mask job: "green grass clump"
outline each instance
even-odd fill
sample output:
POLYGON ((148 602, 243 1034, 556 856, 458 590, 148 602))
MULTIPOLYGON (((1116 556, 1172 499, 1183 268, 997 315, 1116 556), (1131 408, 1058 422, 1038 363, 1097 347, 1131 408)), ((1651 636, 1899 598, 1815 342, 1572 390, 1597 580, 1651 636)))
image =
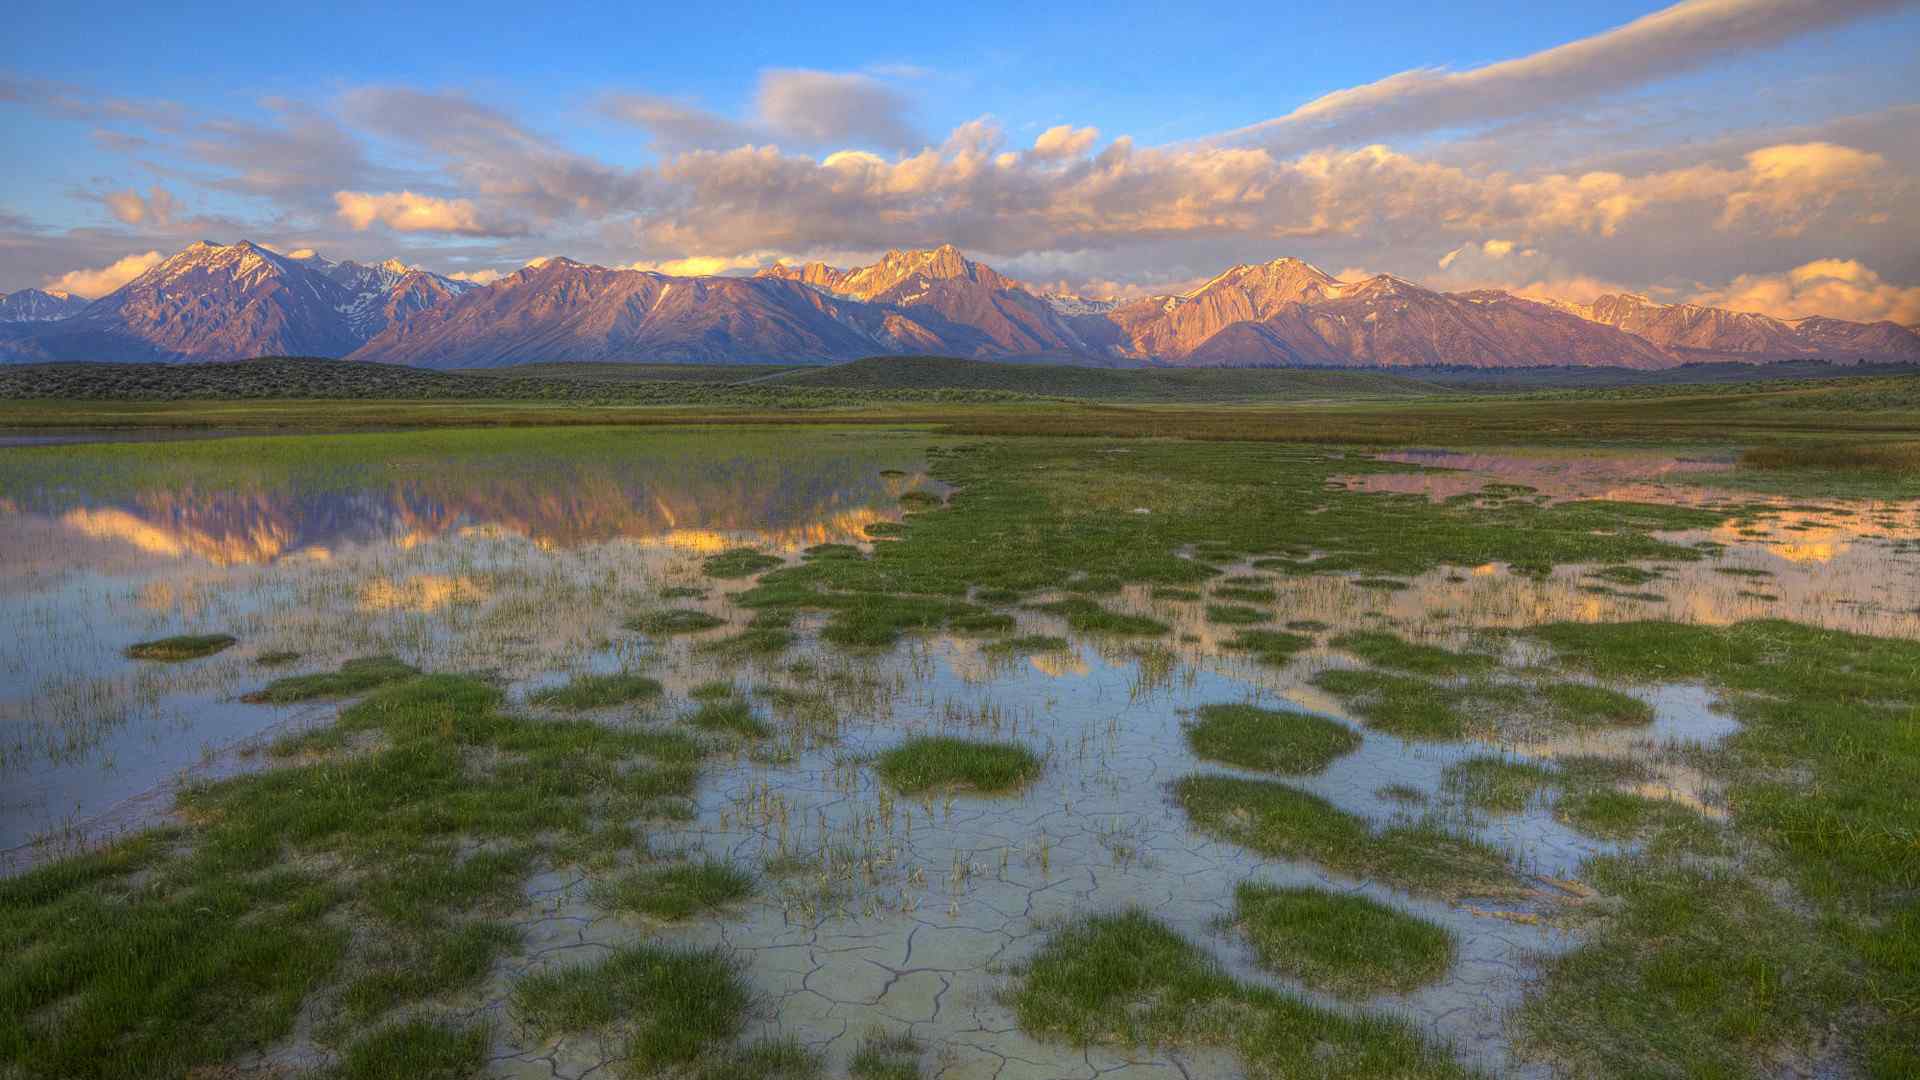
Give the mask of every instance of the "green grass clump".
POLYGON ((390 656, 376 656, 346 660, 336 672, 286 677, 275 680, 261 690, 243 696, 242 700, 255 703, 285 704, 321 698, 348 696, 411 677, 419 673, 417 669, 390 656))
POLYGON ((481 1072, 491 1049, 491 1029, 485 1024, 462 1027, 425 1019, 413 1019, 378 1030, 350 1044, 337 1067, 324 1075, 341 1080, 461 1080, 481 1072))
POLYGON ((1174 795, 1195 825, 1204 831, 1268 856, 1311 861, 1349 877, 1378 881, 1405 890, 1443 896, 1510 896, 1524 892, 1503 854, 1492 847, 1425 822, 1373 830, 1364 819, 1341 810, 1322 798, 1280 782, 1191 774, 1174 783, 1174 795))
POLYGON ((1068 651, 1073 647, 1067 638, 1049 635, 1030 634, 1003 639, 989 643, 986 647, 988 651, 1020 655, 1068 651))
POLYGON ((918 489, 904 491, 898 498, 901 504, 906 507, 917 510, 937 507, 943 505, 942 497, 932 492, 918 489))
POLYGON ((1065 617, 1069 627, 1077 632, 1121 636, 1154 636, 1166 634, 1171 630, 1165 623, 1149 617, 1114 611, 1090 600, 1075 598, 1033 606, 1036 610, 1065 617))
POLYGON ((1312 684, 1348 700, 1348 706, 1367 726, 1402 738, 1419 741, 1458 741, 1467 735, 1467 718, 1459 707, 1459 693, 1418 678, 1381 672, 1330 668, 1313 676, 1312 684))
POLYGON ((866 1036, 849 1062, 848 1071, 849 1080, 920 1080, 922 1074, 918 1063, 924 1048, 909 1033, 889 1034, 874 1032, 866 1036))
POLYGON ((694 863, 678 863, 645 867, 608 881, 597 883, 592 891, 593 902, 609 910, 640 913, 664 920, 681 920, 698 913, 712 911, 752 895, 755 879, 722 860, 707 859, 694 863))
POLYGON ((790 630, 779 627, 751 627, 736 634, 704 640, 696 644, 694 652, 699 655, 737 661, 778 656, 791 648, 796 639, 790 630))
POLYGON ((1155 586, 1150 591, 1150 597, 1155 600, 1191 602, 1202 600, 1202 594, 1198 591, 1193 589, 1175 586, 1155 586))
POLYGON ((662 609, 641 614, 628 619, 624 625, 626 629, 655 636, 697 632, 724 625, 726 620, 706 612, 695 609, 662 609))
POLYGON ((839 543, 823 543, 810 546, 803 550, 802 555, 809 559, 857 559, 862 557, 862 551, 855 545, 839 543))
POLYGON ((1384 992, 1406 993, 1442 979, 1453 964, 1456 951, 1455 937, 1442 927, 1360 895, 1313 888, 1279 888, 1246 881, 1235 889, 1235 921, 1251 942, 1262 966, 1297 979, 1310 988, 1345 998, 1361 998, 1384 992))
POLYGON ((707 597, 708 589, 698 586, 682 585, 661 588, 658 593, 659 597, 666 600, 679 599, 697 599, 707 597))
POLYGON ((1556 717, 1579 727, 1614 726, 1636 726, 1651 723, 1655 717, 1655 709, 1643 700, 1615 690, 1581 683, 1564 682, 1545 685, 1540 692, 1556 717))
POLYGON ((1250 603, 1273 603, 1277 595, 1274 588, 1263 586, 1223 585, 1213 588, 1212 593, 1214 598, 1222 600, 1240 601, 1250 603))
POLYGON ((1634 566, 1621 564, 1601 567, 1591 572, 1586 576, 1613 584, 1630 586, 1639 585, 1662 578, 1662 573, 1634 566))
POLYGON ((206 657, 222 651, 237 643, 236 637, 224 634, 206 634, 202 635, 181 635, 133 644, 124 651, 127 656, 134 659, 169 661, 181 661, 206 657))
POLYGON ((1458 796, 1466 806, 1477 810, 1501 813, 1517 813, 1539 794, 1559 782, 1559 774, 1552 768, 1534 763, 1496 757, 1476 757, 1449 765, 1442 773, 1442 789, 1458 796))
POLYGON ((1231 604, 1208 604, 1205 609, 1205 616, 1208 622, 1227 625, 1251 625, 1270 621, 1272 617, 1270 613, 1250 606, 1231 604))
POLYGON ((1002 633, 1015 629, 1016 621, 1012 616, 1002 612, 982 611, 961 614, 950 618, 946 625, 950 631, 963 634, 984 634, 1002 633))
POLYGON ((1485 654, 1456 652, 1434 646, 1411 643, 1385 631, 1354 631, 1334 637, 1329 644, 1376 666, 1428 676, 1451 676, 1485 672, 1496 664, 1496 658, 1485 654))
POLYGON ((1261 630, 1242 630, 1221 645, 1227 650, 1251 653, 1257 661, 1273 666, 1282 666, 1291 661, 1294 655, 1312 646, 1313 640, 1309 637, 1285 631, 1261 630))
POLYGON ((515 1021, 538 1039, 566 1032, 608 1031, 618 1025, 626 1036, 622 1051, 629 1068, 641 1076, 727 1054, 742 1028, 752 996, 736 962, 722 950, 637 943, 618 947, 596 964, 546 970, 523 977, 513 986, 509 1006, 515 1021))
POLYGON ((907 794, 936 789, 966 789, 984 793, 1009 792, 1025 786, 1039 775, 1043 762, 1030 750, 1019 744, 934 736, 912 738, 881 755, 875 763, 876 770, 891 786, 907 794))
POLYGON ((298 661, 304 655, 297 652, 281 650, 261 652, 253 658, 253 662, 256 666, 269 667, 275 667, 284 666, 298 661))
MULTIPOLYGON (((1540 986, 1524 1000, 1516 1017, 1521 1051, 1579 1076, 1760 1076, 1821 1049, 1837 1024, 1847 1025, 1855 1039, 1863 1033, 1861 1007, 1872 1000, 1850 959, 1808 918, 1735 870, 1630 856, 1599 859, 1587 865, 1583 876, 1619 904, 1619 912, 1602 922, 1580 948, 1544 960, 1540 986)), ((1878 1068, 1866 1075, 1901 1076, 1894 1068, 1878 1068)), ((1890 1043, 1908 1035, 1894 1031, 1890 1043)))
POLYGON ((580 710, 608 707, 658 697, 662 692, 662 685, 655 679, 635 673, 622 672, 612 674, 576 676, 564 685, 542 689, 531 694, 528 699, 531 703, 558 708, 580 710))
POLYGON ((749 577, 782 564, 782 560, 754 549, 741 547, 729 549, 706 558, 702 564, 704 573, 713 578, 729 579, 749 577))
POLYGON ((1377 1015, 1344 1014, 1317 1007, 1294 996, 1237 981, 1209 956, 1142 910, 1085 917, 1054 933, 1025 967, 1008 997, 1021 1028, 1036 1037, 1062 1039, 1076 1045, 1214 1047, 1230 1049, 1241 1057, 1250 1076, 1314 1076, 1326 1080, 1462 1078, 1474 1075, 1456 1062, 1445 1047, 1428 1043, 1402 1021, 1377 1015))
POLYGON ((708 698, 684 718, 689 723, 704 730, 729 733, 751 738, 762 738, 771 734, 771 728, 755 715, 751 703, 743 698, 708 698))
POLYGON ((1332 762, 1358 748, 1362 738, 1338 721, 1306 713, 1265 709, 1243 704, 1213 704, 1200 707, 1196 720, 1186 726, 1187 741, 1197 756, 1249 769, 1288 774, 1309 774, 1321 772, 1332 762))
MULTIPOLYGON (((335 720, 343 736, 367 735, 366 750, 184 787, 176 795, 183 826, 141 834, 0 882, 0 1073, 84 1078, 186 1075, 286 1039, 318 990, 339 984, 340 1043, 350 1054, 360 1026, 394 1013, 414 1018, 484 977, 519 936, 494 918, 522 902, 528 875, 601 831, 599 823, 644 817, 661 797, 690 794, 696 775, 691 749, 679 740, 576 720, 525 720, 503 712, 501 691, 477 678, 428 674, 381 686, 335 720)), ((419 1059, 422 1072, 448 1042, 414 1030, 362 1058, 419 1059)))

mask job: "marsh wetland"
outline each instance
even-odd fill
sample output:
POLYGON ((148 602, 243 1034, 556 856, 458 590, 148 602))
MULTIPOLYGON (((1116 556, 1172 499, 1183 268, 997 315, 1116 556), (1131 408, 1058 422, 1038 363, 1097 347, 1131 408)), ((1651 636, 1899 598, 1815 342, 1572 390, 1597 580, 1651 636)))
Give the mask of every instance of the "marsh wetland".
POLYGON ((1421 450, 1213 441, 968 434, 923 424, 792 427, 532 427, 0 448, 0 682, 0 1076, 242 1075, 631 1077, 1905 1076, 1920 1067, 1920 500, 1899 485, 1836 497, 1752 482, 1727 445, 1421 450))

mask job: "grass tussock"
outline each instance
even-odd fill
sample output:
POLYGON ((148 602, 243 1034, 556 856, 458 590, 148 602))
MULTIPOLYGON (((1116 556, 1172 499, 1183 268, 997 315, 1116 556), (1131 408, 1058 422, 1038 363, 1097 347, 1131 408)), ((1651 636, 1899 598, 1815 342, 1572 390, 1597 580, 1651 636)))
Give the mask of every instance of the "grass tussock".
POLYGON ((751 995, 736 961, 722 950, 638 943, 619 947, 596 964, 550 969, 525 976, 515 984, 508 1007, 516 1023, 538 1039, 569 1032, 600 1032, 623 1037, 618 1044, 628 1069, 643 1076, 676 1067, 689 1068, 723 1055, 742 1030, 751 995))
POLYGON ((726 620, 701 610, 680 608, 649 611, 629 618, 624 624, 626 629, 654 636, 693 633, 724 625, 726 620))
POLYGON ((1279 888, 1247 881, 1235 889, 1235 923, 1248 939, 1263 967, 1300 980, 1311 988, 1345 998, 1362 998, 1385 992, 1406 993, 1442 979, 1453 964, 1457 948, 1453 934, 1440 926, 1363 896, 1311 888, 1279 888))
POLYGON ((129 658, 162 661, 181 661, 206 657, 221 652, 237 643, 237 638, 226 634, 206 634, 202 635, 181 635, 133 644, 124 651, 129 658))
POLYGON ((637 913, 668 921, 682 920, 696 914, 717 910, 752 895, 755 887, 753 878, 724 861, 710 858, 696 862, 648 866, 596 884, 591 893, 594 902, 607 910, 637 913))
POLYGON ((1409 1078, 1463 1078, 1471 1075, 1445 1048, 1426 1041, 1401 1021, 1382 1016, 1335 1013, 1286 994, 1234 980, 1216 961, 1142 910, 1085 917, 1055 932, 1028 963, 1008 997, 1023 1031, 1077 1045, 1196 1047, 1221 1047, 1237 1053, 1251 1076, 1316 1076, 1329 1080, 1358 1080, 1386 1076, 1409 1078))
POLYGON ((1375 832, 1364 819, 1339 809, 1323 798, 1279 782, 1191 774, 1174 783, 1174 796, 1197 827, 1208 833, 1268 856, 1311 861, 1344 876, 1375 881, 1409 891, 1447 897, 1470 896, 1518 896, 1526 890, 1499 850, 1428 821, 1396 825, 1375 832))
POLYGON ((1300 775, 1319 773, 1334 761, 1358 748, 1362 737, 1342 723, 1320 716, 1294 711, 1266 709, 1244 704, 1211 704, 1200 707, 1194 721, 1185 726, 1187 741, 1197 756, 1253 770, 1300 775))
POLYGON ((701 563, 706 576, 722 579, 733 579, 749 577, 782 564, 782 560, 752 548, 732 548, 708 557, 701 563))
POLYGON ((610 707, 658 697, 663 691, 658 680, 631 672, 577 676, 565 684, 536 691, 527 699, 533 704, 572 710, 583 710, 610 707))
POLYGON ((324 698, 350 696, 417 675, 419 670, 388 655, 347 660, 335 672, 286 677, 275 680, 261 690, 245 695, 242 700, 256 703, 285 704, 324 698))
POLYGON ((1043 765, 1040 758, 1021 744, 947 737, 915 737, 882 754, 875 763, 876 771, 894 788, 905 793, 961 789, 985 793, 999 793, 1017 790, 1037 778, 1043 765))

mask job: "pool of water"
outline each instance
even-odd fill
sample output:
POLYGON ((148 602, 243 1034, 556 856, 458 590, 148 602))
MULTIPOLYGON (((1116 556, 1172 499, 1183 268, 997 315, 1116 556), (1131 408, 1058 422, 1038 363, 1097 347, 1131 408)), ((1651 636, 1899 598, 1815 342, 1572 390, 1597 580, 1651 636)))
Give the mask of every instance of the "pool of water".
MULTIPOLYGON (((1765 614, 1881 634, 1920 636, 1920 505, 1740 499, 1768 504, 1736 526, 1669 537, 1714 546, 1704 560, 1655 566, 1647 585, 1594 592, 1593 566, 1527 577, 1497 565, 1441 568, 1384 591, 1336 575, 1273 578, 1286 617, 1327 623, 1323 642, 1276 669, 1225 651, 1200 606, 1131 588, 1111 602, 1173 623, 1171 638, 1151 644, 1077 640, 1068 652, 1009 658, 965 637, 920 636, 883 655, 843 653, 816 642, 817 617, 800 622, 807 685, 831 694, 834 730, 784 735, 780 752, 708 763, 694 820, 652 828, 654 849, 709 852, 753 869, 796 860, 819 871, 767 877, 758 896, 725 915, 668 928, 594 909, 585 872, 570 868, 533 879, 518 917, 527 945, 473 997, 472 1008, 498 1012, 516 976, 645 937, 728 945, 765 997, 755 1023, 843 1061, 870 1029, 906 1030, 933 1048, 939 1077, 1237 1076, 1234 1060, 1211 1052, 1076 1049, 1024 1036, 999 998, 1007 972, 1071 915, 1142 904, 1248 981, 1314 994, 1259 970, 1242 940, 1220 927, 1245 879, 1362 892, 1455 930, 1461 958, 1438 985, 1353 1006, 1405 1016, 1490 1070, 1509 1070, 1503 1017, 1522 997, 1531 958, 1575 941, 1538 914, 1585 858, 1613 848, 1569 829, 1544 804, 1495 819, 1443 808, 1445 767, 1491 750, 1524 760, 1597 753, 1641 759, 1653 768, 1642 792, 1718 815, 1718 792, 1686 766, 1685 749, 1735 730, 1704 687, 1623 687, 1655 707, 1650 727, 1580 736, 1515 731, 1482 743, 1412 743, 1359 727, 1337 699, 1308 684, 1315 671, 1353 663, 1323 643, 1339 629, 1389 627, 1413 639, 1458 646, 1474 631, 1561 619, 1672 618, 1713 624, 1765 614), (1168 782, 1197 769, 1182 727, 1201 704, 1240 700, 1332 716, 1363 731, 1361 748, 1299 785, 1379 824, 1436 811, 1502 848, 1541 885, 1541 899, 1492 910, 1416 897, 1199 835, 1167 793, 1168 782), (862 762, 910 733, 947 732, 1020 740, 1047 758, 1042 780, 1016 797, 892 795, 862 762)), ((928 437, 915 432, 723 432, 499 436, 481 452, 448 436, 380 436, 344 463, 228 460, 216 448, 159 475, 128 454, 79 468, 56 457, 0 460, 0 616, 14 632, 0 641, 0 844, 21 865, 69 843, 164 818, 174 782, 258 767, 257 746, 276 733, 331 721, 336 704, 275 708, 239 700, 277 674, 329 670, 348 657, 390 652, 424 669, 489 672, 516 700, 571 673, 641 666, 667 684, 669 710, 709 680, 781 681, 787 668, 742 669, 695 651, 702 634, 654 641, 620 628, 625 617, 676 585, 707 590, 686 602, 741 627, 748 617, 728 596, 751 583, 705 579, 700 560, 727 547, 754 545, 791 560, 818 542, 869 544, 867 526, 899 518, 904 490, 945 491, 927 476, 928 437), (207 660, 161 665, 124 657, 133 642, 185 632, 231 632, 240 644, 207 660), (298 652, 290 668, 263 669, 258 656, 298 652)), ((1645 457, 1593 466, 1556 458, 1413 456, 1399 459, 1457 471, 1356 476, 1356 488, 1447 497, 1523 483, 1550 499, 1604 497, 1717 505, 1731 496, 1658 479, 1702 463, 1645 457)), ((495 1027, 497 1069, 522 1076, 588 1076, 615 1053, 589 1036, 524 1046, 504 1023, 495 1027)), ((1061 619, 1021 610, 1022 631, 1064 635, 1061 619)), ((296 1062, 312 1048, 294 1044, 269 1055, 296 1062)))

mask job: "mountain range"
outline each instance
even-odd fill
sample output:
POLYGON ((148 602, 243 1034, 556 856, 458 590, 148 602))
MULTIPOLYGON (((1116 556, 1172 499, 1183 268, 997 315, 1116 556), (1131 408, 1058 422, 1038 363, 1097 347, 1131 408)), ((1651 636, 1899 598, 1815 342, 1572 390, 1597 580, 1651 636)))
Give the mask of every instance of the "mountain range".
POLYGON ((1565 365, 1661 368, 1701 359, 1920 360, 1920 333, 1890 322, 1860 323, 1821 317, 1788 320, 1617 293, 1581 305, 1493 291, 1440 292, 1388 274, 1344 281, 1294 257, 1232 267, 1187 293, 1122 300, 1049 295, 967 258, 952 246, 889 253, 872 265, 843 269, 821 263, 775 265, 751 277, 673 275, 548 258, 481 286, 398 263, 333 262, 307 252, 284 254, 244 241, 231 245, 198 242, 92 303, 32 289, 0 297, 0 360, 220 360, 265 355, 310 355, 443 368, 487 367, 548 360, 683 362, 832 362, 877 355, 942 355, 988 359, 1049 359, 1104 365, 1405 367, 1447 365, 1499 368, 1565 365))

